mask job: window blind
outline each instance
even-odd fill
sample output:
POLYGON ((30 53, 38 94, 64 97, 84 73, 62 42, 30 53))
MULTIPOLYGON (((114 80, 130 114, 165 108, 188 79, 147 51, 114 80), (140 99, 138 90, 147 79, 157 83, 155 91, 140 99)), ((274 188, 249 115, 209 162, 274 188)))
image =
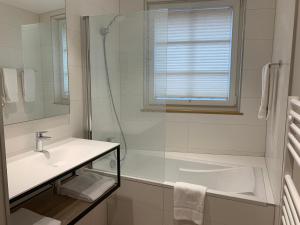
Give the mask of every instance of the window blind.
POLYGON ((60 38, 61 56, 61 64, 63 76, 63 88, 62 92, 65 98, 69 96, 69 86, 68 67, 68 58, 67 39, 67 27, 66 20, 64 19, 60 20, 59 21, 59 28, 61 37, 60 38))
POLYGON ((233 23, 233 10, 230 6, 220 8, 182 9, 167 9, 168 17, 166 26, 162 26, 159 19, 154 26, 154 47, 153 51, 154 63, 154 98, 158 100, 161 99, 183 101, 228 101, 230 97, 231 82, 231 60, 233 23))

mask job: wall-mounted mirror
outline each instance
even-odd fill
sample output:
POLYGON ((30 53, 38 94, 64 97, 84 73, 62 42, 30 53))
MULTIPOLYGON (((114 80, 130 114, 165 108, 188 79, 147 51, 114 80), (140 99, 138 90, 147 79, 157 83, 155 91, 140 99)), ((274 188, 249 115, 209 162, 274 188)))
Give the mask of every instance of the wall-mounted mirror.
POLYGON ((67 40, 67 35, 65 9, 65 0, 40 1, 36 0, 0 0, 0 27, 1 31, 0 40, 0 68, 3 91, 1 94, 1 102, 4 108, 3 115, 5 125, 55 116, 69 113, 69 90, 68 67, 67 40))

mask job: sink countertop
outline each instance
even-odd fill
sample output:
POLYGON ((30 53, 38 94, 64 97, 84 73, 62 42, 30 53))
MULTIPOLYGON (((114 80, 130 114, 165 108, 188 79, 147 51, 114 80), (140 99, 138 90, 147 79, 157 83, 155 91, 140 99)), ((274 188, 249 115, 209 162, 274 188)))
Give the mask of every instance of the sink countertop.
POLYGON ((90 160, 115 148, 120 144, 114 143, 90 140, 74 138, 70 138, 47 146, 45 146, 45 153, 43 153, 32 151, 21 154, 7 159, 7 169, 8 177, 9 197, 10 200, 22 194, 63 174, 90 160))

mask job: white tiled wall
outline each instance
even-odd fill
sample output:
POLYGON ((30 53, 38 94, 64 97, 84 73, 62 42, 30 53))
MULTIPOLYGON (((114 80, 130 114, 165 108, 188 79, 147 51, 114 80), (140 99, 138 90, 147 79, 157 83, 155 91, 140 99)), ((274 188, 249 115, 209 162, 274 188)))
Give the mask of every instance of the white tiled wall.
MULTIPOLYGON (((296 32, 295 49, 294 68, 292 84, 292 90, 291 95, 296 96, 300 96, 300 17, 298 17, 297 25, 296 30, 297 34, 296 32)), ((299 15, 300 9, 300 5, 299 5, 297 10, 299 15)))
MULTIPOLYGON (((300 97, 300 17, 298 16, 297 26, 296 31, 296 36, 295 51, 294 72, 293 76, 292 85, 291 95, 300 97)), ((296 182, 295 182, 298 189, 300 192, 300 167, 297 167, 295 164, 293 173, 294 172, 293 177, 296 182)), ((297 10, 299 15, 300 11, 300 5, 298 5, 298 9, 297 10)))
MULTIPOLYGON (((154 150, 166 147, 167 151, 178 151, 198 153, 225 154, 263 156, 265 155, 266 122, 257 120, 257 114, 260 102, 261 88, 261 70, 263 65, 271 61, 272 53, 275 10, 275 0, 247 0, 245 34, 244 61, 241 100, 241 108, 242 116, 234 115, 214 115, 192 114, 184 114, 168 113, 164 116, 160 116, 161 121, 160 134, 165 128, 166 132, 166 146, 159 140, 160 148, 155 147, 154 150)), ((143 118, 149 122, 151 113, 141 112, 143 91, 143 47, 144 49, 142 24, 138 18, 138 12, 144 9, 144 1, 140 0, 122 0, 120 6, 120 11, 122 15, 130 15, 130 19, 135 18, 139 21, 133 21, 131 25, 132 29, 128 30, 131 26, 123 31, 121 25, 121 45, 122 53, 120 57, 121 71, 121 117, 128 134, 132 133, 134 124, 132 121, 136 121, 143 118)), ((130 143, 133 148, 143 148, 136 140, 143 137, 142 133, 139 135, 126 135, 128 140, 133 136, 134 140, 130 143)), ((139 128, 144 127, 143 131, 149 129, 143 124, 135 123, 139 128)))

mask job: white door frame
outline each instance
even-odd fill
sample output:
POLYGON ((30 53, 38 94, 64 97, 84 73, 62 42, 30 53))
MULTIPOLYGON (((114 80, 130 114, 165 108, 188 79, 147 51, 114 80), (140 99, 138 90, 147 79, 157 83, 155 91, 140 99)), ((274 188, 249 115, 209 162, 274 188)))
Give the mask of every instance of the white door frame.
MULTIPOLYGON (((3 119, 2 115, 2 106, 0 103, 0 225, 8 225, 8 217, 10 213, 9 207, 7 179, 6 160, 5 146, 4 127, 3 119)), ((2 86, 0 83, 0 93, 2 93, 2 86)))

